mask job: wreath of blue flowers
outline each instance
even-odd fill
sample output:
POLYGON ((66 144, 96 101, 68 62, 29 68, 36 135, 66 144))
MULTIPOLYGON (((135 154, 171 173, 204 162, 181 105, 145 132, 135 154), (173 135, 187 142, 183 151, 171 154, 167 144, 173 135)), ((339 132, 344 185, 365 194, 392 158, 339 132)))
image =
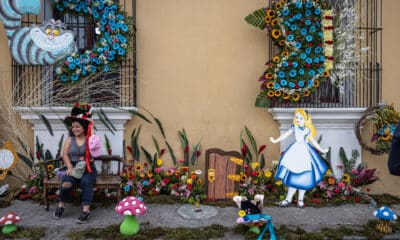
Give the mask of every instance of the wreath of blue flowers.
POLYGON ((122 61, 126 59, 127 51, 130 47, 130 43, 129 39, 133 36, 131 24, 132 18, 127 16, 127 13, 121 10, 118 4, 111 0, 53 0, 56 9, 62 13, 67 13, 87 16, 91 15, 100 32, 96 38, 97 40, 92 50, 87 50, 81 54, 74 53, 61 60, 56 66, 55 71, 58 79, 67 83, 72 82, 76 82, 83 78, 95 73, 102 72, 106 73, 111 71, 115 67, 119 65, 122 61))

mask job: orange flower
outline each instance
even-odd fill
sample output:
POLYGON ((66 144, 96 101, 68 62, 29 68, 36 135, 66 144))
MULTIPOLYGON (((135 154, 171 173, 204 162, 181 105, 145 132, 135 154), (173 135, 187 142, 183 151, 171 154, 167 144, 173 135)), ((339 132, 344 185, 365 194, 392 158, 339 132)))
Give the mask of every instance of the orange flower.
POLYGON ((316 87, 316 88, 320 86, 320 84, 319 80, 314 80, 314 87, 316 87))
POLYGON ((289 99, 290 96, 289 93, 285 92, 283 92, 283 99, 289 99))
POLYGON ((282 92, 283 91, 277 90, 274 92, 275 97, 276 96, 277 97, 281 96, 282 92))
POLYGON ((329 71, 325 71, 323 74, 324 78, 325 77, 331 76, 330 75, 329 71))
POLYGON ((271 98, 275 96, 273 95, 275 95, 273 90, 269 90, 267 93, 267 96, 271 98))
POLYGON ((272 37, 276 39, 280 37, 282 33, 281 34, 281 30, 275 29, 273 30, 272 31, 272 37))
POLYGON ((296 92, 291 95, 292 99, 292 100, 296 102, 300 100, 300 95, 296 92))
POLYGON ((267 16, 265 18, 265 22, 268 24, 271 22, 272 18, 273 17, 267 16))
POLYGON ((269 88, 273 88, 274 84, 272 81, 268 81, 270 82, 267 82, 266 87, 269 88))
POLYGON ((48 166, 47 164, 47 169, 49 172, 53 171, 55 167, 54 166, 53 164, 49 164, 48 166))
POLYGON ((270 9, 269 8, 266 12, 266 15, 270 17, 274 16, 275 12, 274 10, 270 9))
POLYGON ((335 183, 335 179, 331 177, 328 179, 328 183, 331 185, 334 185, 335 183))
POLYGON ((276 26, 274 25, 278 24, 279 20, 276 18, 272 20, 271 21, 271 26, 276 26))
POLYGON ((303 95, 306 97, 310 95, 311 91, 310 93, 310 90, 305 90, 303 95))
POLYGON ((266 73, 265 76, 266 79, 272 79, 274 75, 271 73, 266 73))

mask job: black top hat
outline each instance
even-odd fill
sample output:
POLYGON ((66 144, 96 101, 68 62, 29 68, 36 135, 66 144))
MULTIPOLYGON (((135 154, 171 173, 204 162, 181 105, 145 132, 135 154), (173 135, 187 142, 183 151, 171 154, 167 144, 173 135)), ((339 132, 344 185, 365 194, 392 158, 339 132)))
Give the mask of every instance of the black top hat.
POLYGON ((91 114, 92 108, 90 104, 86 103, 81 103, 77 102, 75 103, 74 103, 70 116, 65 117, 64 122, 67 126, 71 126, 72 124, 72 122, 77 121, 79 122, 88 124, 90 122, 86 119, 91 118, 91 114))

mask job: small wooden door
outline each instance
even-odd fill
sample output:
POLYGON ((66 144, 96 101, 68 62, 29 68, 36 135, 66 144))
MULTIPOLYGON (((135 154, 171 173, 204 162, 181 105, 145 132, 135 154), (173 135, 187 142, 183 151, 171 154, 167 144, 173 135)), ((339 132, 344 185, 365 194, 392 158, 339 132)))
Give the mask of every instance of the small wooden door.
POLYGON ((240 152, 232 151, 226 152, 220 149, 215 148, 206 150, 206 171, 207 175, 206 179, 207 185, 206 183, 208 194, 208 199, 215 200, 229 199, 226 195, 227 193, 238 192, 239 187, 238 183, 232 180, 227 178, 228 175, 233 174, 238 174, 239 172, 240 166, 231 161, 230 162, 230 157, 234 157, 241 158, 240 152), (209 174, 214 172, 213 181, 209 181, 209 174))

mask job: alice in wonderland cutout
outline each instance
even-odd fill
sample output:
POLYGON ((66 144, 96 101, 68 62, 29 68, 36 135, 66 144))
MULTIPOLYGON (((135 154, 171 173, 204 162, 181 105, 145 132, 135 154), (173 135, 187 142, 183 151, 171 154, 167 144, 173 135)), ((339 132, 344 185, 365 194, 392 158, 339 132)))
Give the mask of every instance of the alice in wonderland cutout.
POLYGON ((76 43, 74 41, 74 35, 72 31, 67 31, 65 25, 61 21, 52 19, 44 23, 42 27, 35 26, 29 27, 21 27, 21 20, 23 15, 28 14, 38 15, 40 10, 40 0, 34 0, 26 1, 20 0, 2 0, 0 7, 0 19, 3 23, 5 27, 11 54, 14 60, 19 64, 34 65, 49 65, 53 64, 58 60, 77 51, 76 43))
POLYGON ((18 158, 17 154, 13 147, 12 143, 7 141, 5 144, 5 147, 2 149, 0 149, 0 180, 4 179, 6 176, 8 171, 15 167, 16 163, 17 165, 18 158))
POLYGON ((304 196, 306 191, 314 188, 317 183, 321 181, 328 168, 323 160, 317 151, 323 153, 327 153, 330 149, 322 149, 321 147, 315 139, 316 134, 316 130, 312 123, 311 115, 304 109, 295 109, 293 123, 288 131, 284 133, 276 139, 271 137, 270 140, 273 143, 277 143, 283 140, 292 134, 294 134, 295 139, 283 153, 277 167, 276 178, 281 180, 288 188, 288 192, 285 199, 278 204, 284 208, 292 202, 293 197, 297 190, 299 191, 297 206, 303 209, 304 205, 304 196))

